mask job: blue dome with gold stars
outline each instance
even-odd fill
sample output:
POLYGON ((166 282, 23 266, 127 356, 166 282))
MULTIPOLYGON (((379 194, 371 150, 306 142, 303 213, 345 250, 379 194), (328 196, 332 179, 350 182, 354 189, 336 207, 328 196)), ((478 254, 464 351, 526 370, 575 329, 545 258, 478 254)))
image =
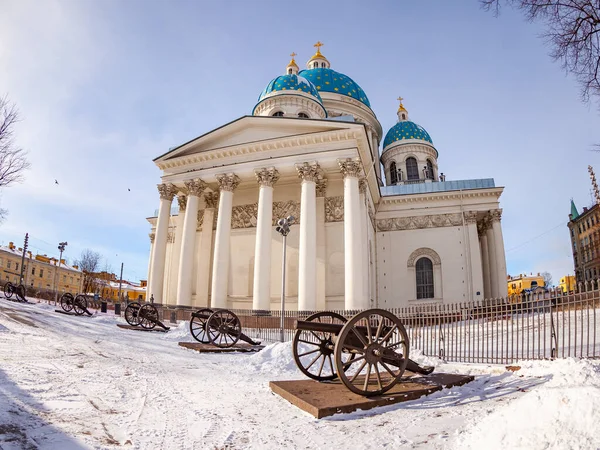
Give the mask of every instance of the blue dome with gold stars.
POLYGON ((370 108, 370 103, 365 93, 360 86, 349 77, 345 75, 328 68, 314 68, 301 71, 299 75, 306 78, 315 85, 317 90, 323 92, 328 92, 341 94, 355 99, 361 102, 370 108))
POLYGON ((302 76, 293 74, 287 74, 285 75, 279 76, 272 80, 261 93, 258 99, 258 103, 273 92, 280 91, 291 91, 290 94, 293 94, 293 91, 301 91, 312 95, 322 106, 322 100, 314 84, 302 76))
POLYGON ((416 139, 426 141, 433 144, 431 137, 425 129, 419 125, 409 120, 405 120, 399 122, 390 129, 386 135, 384 140, 383 147, 384 148, 393 143, 401 140, 416 139))

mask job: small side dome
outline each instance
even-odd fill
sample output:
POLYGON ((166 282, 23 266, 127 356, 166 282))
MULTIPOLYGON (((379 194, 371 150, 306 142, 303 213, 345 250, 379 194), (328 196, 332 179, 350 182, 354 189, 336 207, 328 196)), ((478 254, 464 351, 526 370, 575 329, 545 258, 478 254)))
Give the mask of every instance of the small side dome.
POLYGON ((433 141, 427 131, 421 126, 409 120, 408 119, 408 113, 402 103, 402 98, 398 98, 401 102, 398 111, 398 117, 399 121, 389 130, 385 137, 383 144, 384 150, 388 145, 401 140, 410 140, 414 139, 418 140, 422 140, 433 144, 433 141))

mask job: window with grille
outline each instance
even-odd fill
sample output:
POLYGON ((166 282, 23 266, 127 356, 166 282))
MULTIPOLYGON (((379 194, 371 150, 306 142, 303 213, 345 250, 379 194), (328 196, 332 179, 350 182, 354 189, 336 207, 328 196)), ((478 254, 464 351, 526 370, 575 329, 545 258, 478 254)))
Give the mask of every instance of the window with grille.
POLYGON ((416 264, 416 277, 417 299, 423 299, 434 298, 433 264, 430 259, 424 257, 418 260, 416 264))
POLYGON ((428 158, 427 163, 427 178, 431 180, 434 180, 434 171, 432 162, 428 158))
POLYGON ((417 162, 415 158, 414 157, 410 157, 406 159, 407 179, 407 180, 411 181, 412 180, 419 180, 419 174, 417 162))
POLYGON ((396 163, 394 162, 393 161, 390 165, 390 181, 392 185, 396 185, 398 181, 398 177, 396 163))

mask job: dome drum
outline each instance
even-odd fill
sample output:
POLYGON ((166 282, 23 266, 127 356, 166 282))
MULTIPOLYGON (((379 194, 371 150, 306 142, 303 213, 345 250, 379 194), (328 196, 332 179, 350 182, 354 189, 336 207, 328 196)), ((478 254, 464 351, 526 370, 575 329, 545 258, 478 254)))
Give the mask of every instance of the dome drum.
POLYGON ((307 95, 291 94, 286 95, 275 95, 266 97, 254 107, 253 115, 262 116, 275 116, 300 118, 323 119, 327 117, 326 111, 322 105, 316 102, 307 95))

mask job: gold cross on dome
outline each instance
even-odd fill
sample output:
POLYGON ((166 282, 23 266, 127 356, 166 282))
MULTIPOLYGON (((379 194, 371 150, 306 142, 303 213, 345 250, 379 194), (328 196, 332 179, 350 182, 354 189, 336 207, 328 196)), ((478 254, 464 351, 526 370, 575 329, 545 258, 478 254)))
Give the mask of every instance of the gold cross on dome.
POLYGON ((292 58, 293 60, 295 56, 296 56, 298 55, 294 52, 293 51, 290 55, 292 58))
POLYGON ((324 45, 324 44, 319 41, 313 46, 317 48, 317 52, 320 53, 320 47, 324 45))
POLYGON ((397 99, 401 104, 404 98, 400 96, 400 97, 397 98, 397 99))

